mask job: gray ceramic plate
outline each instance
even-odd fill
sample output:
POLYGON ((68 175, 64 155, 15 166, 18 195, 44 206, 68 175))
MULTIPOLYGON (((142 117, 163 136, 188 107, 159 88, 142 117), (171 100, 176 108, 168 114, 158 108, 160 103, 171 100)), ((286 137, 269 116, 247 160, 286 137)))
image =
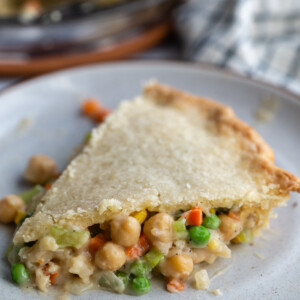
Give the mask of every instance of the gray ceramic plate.
MULTIPOLYGON (((72 148, 80 143, 84 134, 94 125, 79 115, 79 103, 86 97, 93 96, 98 98, 107 106, 115 108, 121 99, 130 99, 141 91, 141 84, 151 78, 155 78, 163 82, 192 93, 212 98, 234 108, 238 116, 257 129, 275 151, 277 164, 300 176, 300 163, 299 156, 300 102, 298 98, 264 85, 230 75, 214 70, 197 68, 190 65, 166 63, 139 63, 122 63, 92 66, 55 73, 26 82, 8 90, 0 96, 0 164, 1 168, 0 197, 10 193, 18 193, 26 188, 21 176, 29 156, 36 153, 43 153, 54 157, 61 168, 65 166, 72 148), (258 122, 255 117, 255 113, 265 99, 278 103, 278 108, 270 122, 258 122)), ((300 297, 300 262, 300 207, 296 205, 300 197, 294 194, 287 206, 276 210, 278 218, 271 221, 271 231, 265 231, 261 239, 256 239, 253 246, 241 245, 233 247, 233 259, 219 259, 216 264, 207 267, 208 273, 212 276, 225 268, 223 274, 214 277, 211 283, 211 289, 221 289, 224 299, 296 299, 300 297)), ((1 299, 40 299, 41 293, 22 291, 10 281, 9 267, 4 258, 4 252, 11 239, 13 228, 0 225, 0 281, 1 299)), ((197 291, 190 288, 178 295, 170 294, 164 291, 162 282, 157 281, 149 294, 142 299, 216 299, 214 295, 205 291, 197 291)), ((92 291, 82 295, 79 299, 129 299, 129 296, 112 294, 107 292, 92 291)))

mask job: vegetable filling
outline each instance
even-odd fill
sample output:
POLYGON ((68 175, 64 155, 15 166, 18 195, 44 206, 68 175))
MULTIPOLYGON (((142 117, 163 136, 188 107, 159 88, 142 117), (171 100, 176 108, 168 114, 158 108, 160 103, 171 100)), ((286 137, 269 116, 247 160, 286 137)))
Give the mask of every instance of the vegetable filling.
POLYGON ((217 257, 230 257, 231 252, 227 244, 232 243, 251 242, 255 228, 258 224, 258 215, 245 210, 211 209, 206 215, 199 206, 187 211, 179 211, 174 214, 170 214, 163 212, 150 212, 143 210, 136 212, 129 216, 119 214, 110 221, 104 224, 96 224, 84 230, 76 230, 65 228, 55 225, 39 241, 20 245, 13 245, 8 249, 7 256, 12 265, 11 271, 13 280, 18 284, 24 284, 30 280, 42 291, 46 291, 52 285, 59 286, 71 293, 79 294, 84 290, 96 287, 111 290, 118 293, 127 293, 137 295, 147 294, 150 290, 150 275, 154 270, 162 274, 166 279, 166 289, 170 292, 179 292, 185 289, 184 282, 193 277, 197 289, 208 288, 209 281, 206 270, 194 271, 194 266, 203 262, 213 263, 217 257))

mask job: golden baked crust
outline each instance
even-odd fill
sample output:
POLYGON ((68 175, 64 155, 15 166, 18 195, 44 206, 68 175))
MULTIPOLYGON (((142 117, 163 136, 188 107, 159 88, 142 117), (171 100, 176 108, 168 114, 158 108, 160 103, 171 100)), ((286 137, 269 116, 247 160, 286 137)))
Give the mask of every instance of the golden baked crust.
POLYGON ((151 82, 145 87, 144 94, 158 103, 162 105, 171 105, 180 108, 180 107, 189 106, 197 107, 201 112, 206 114, 207 119, 213 122, 220 132, 224 134, 229 131, 235 134, 239 134, 241 141, 244 145, 246 150, 255 154, 264 156, 273 161, 274 159, 273 151, 257 133, 249 126, 235 117, 233 110, 229 107, 208 99, 197 97, 155 82, 151 82))
POLYGON ((249 154, 253 156, 253 163, 260 167, 269 182, 279 184, 282 190, 300 192, 300 179, 293 174, 274 165, 274 154, 271 148, 255 130, 245 123, 237 118, 231 108, 211 100, 194 96, 184 92, 175 89, 168 86, 157 83, 154 81, 146 85, 144 90, 144 94, 161 105, 171 105, 179 108, 188 105, 192 105, 205 112, 207 118, 211 120, 222 134, 234 134, 239 136, 241 145, 249 154))
POLYGON ((39 239, 54 224, 75 228, 85 228, 96 223, 101 223, 111 219, 122 210, 125 215, 145 208, 151 211, 167 211, 171 213, 179 209, 186 210, 200 204, 205 213, 212 207, 228 207, 236 206, 248 209, 256 208, 265 214, 276 206, 282 205, 289 197, 289 191, 300 191, 300 182, 297 177, 275 166, 272 150, 255 131, 235 117, 231 109, 215 102, 189 95, 166 86, 152 82, 146 86, 142 97, 137 97, 134 101, 123 102, 117 110, 107 118, 104 124, 93 130, 92 137, 89 143, 77 157, 71 162, 62 175, 43 198, 33 217, 27 218, 13 239, 16 244, 39 239))

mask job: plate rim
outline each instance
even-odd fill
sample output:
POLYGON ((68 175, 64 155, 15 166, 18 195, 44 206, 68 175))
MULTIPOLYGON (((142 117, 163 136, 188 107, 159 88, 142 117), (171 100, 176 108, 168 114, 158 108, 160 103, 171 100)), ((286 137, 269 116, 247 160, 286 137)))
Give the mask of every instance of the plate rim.
MULTIPOLYGON (((27 84, 32 84, 32 80, 36 85, 37 82, 38 84, 40 79, 41 80, 40 82, 44 80, 50 80, 52 81, 55 77, 58 72, 59 76, 63 76, 65 75, 60 73, 67 73, 66 77, 70 75, 67 74, 75 74, 73 73, 69 73, 71 69, 80 69, 77 71, 83 70, 81 69, 89 70, 91 66, 85 66, 87 67, 73 68, 72 68, 65 70, 57 72, 53 72, 49 74, 31 79, 25 81, 15 85, 16 89, 19 85, 22 89, 24 84, 25 87, 27 87, 27 84)), ((242 76, 237 76, 238 78, 242 79, 242 82, 249 83, 253 82, 242 76)), ((258 87, 262 87, 262 88, 266 85, 262 84, 262 85, 258 84, 258 85, 254 82, 253 88, 258 87)), ((20 90, 13 90, 15 89, 7 88, 8 92, 20 92, 20 90)), ((219 72, 219 70, 218 69, 216 73, 213 72, 209 74, 222 74, 227 72, 219 72)), ((292 97, 288 96, 286 100, 292 99, 291 100, 295 99, 296 100, 297 99, 292 97)), ((98 64, 95 66, 93 66, 92 70, 97 70, 98 64)), ((192 298, 189 293, 185 294, 184 295, 184 296, 191 297, 192 300, 192 298)), ((236 78, 236 76, 230 76, 229 75, 229 79, 234 78, 236 78)), ((1 97, 3 97, 2 92, 0 95, 0 100, 1 102, 1 97)), ((124 66, 128 65, 127 63, 123 63, 125 64, 121 64, 124 66)), ((285 93, 280 92, 281 95, 285 95, 285 93)), ((113 65, 111 64, 105 64, 105 66, 109 65, 113 65)), ((143 66, 143 63, 139 65, 143 66)), ((35 90, 36 86, 35 86, 33 90, 35 90)), ((300 104, 300 101, 296 103, 300 104)), ((272 297, 275 294, 271 294, 272 297)), ((225 82, 227 77, 225 77, 225 82)), ((187 65, 191 65, 189 64, 184 64, 187 65)), ((4 93, 5 97, 6 93, 4 93)), ((277 90, 276 88, 274 91, 277 90)), ((119 62, 118 65, 120 65, 119 62)), ((230 296, 228 293, 227 296, 229 295, 230 296)), ((106 299, 106 297, 103 298, 106 299)), ((149 64, 150 65, 151 61, 149 64)), ((115 65, 117 64, 112 64, 115 65)), ((281 99, 284 100, 286 99, 281 99)), ((200 294, 199 295, 201 298, 200 294)), ((225 296, 226 298, 226 293, 225 296)))
POLYGON ((202 71, 207 71, 216 74, 228 77, 235 80, 239 80, 246 84, 249 83, 254 86, 258 86, 264 88, 271 89, 287 98, 293 98, 300 103, 300 95, 292 91, 268 81, 261 79, 252 78, 251 76, 239 73, 229 68, 223 68, 210 63, 170 60, 148 59, 138 59, 136 60, 119 60, 112 62, 104 62, 94 63, 71 67, 53 71, 43 74, 27 78, 22 78, 0 90, 0 102, 2 97, 19 88, 35 82, 35 81, 51 79, 54 75, 62 76, 72 72, 79 72, 80 70, 84 70, 102 68, 130 65, 131 66, 142 65, 151 67, 156 66, 160 67, 165 66, 176 67, 187 69, 202 71))

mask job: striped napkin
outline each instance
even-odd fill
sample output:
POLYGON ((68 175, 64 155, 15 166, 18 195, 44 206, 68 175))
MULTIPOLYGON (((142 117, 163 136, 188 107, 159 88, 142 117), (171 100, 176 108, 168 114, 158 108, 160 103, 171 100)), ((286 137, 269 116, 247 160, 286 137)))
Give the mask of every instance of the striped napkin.
POLYGON ((231 69, 247 76, 266 81, 300 94, 300 0, 189 0, 176 12, 176 27, 183 42, 185 59, 214 64, 218 66, 231 69))

